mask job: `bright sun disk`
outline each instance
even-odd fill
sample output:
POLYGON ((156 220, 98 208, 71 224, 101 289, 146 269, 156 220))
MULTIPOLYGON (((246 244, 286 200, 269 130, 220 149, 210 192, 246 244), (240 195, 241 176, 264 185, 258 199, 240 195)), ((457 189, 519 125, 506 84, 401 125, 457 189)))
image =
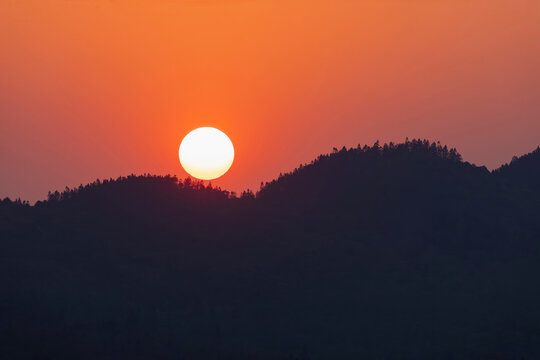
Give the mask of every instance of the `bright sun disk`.
POLYGON ((233 163, 234 157, 234 148, 232 142, 226 134, 216 128, 210 127, 202 127, 192 131, 185 136, 180 145, 179 152, 179 156, 181 164, 188 174, 196 178, 204 180, 210 180, 218 178, 227 172, 233 163))

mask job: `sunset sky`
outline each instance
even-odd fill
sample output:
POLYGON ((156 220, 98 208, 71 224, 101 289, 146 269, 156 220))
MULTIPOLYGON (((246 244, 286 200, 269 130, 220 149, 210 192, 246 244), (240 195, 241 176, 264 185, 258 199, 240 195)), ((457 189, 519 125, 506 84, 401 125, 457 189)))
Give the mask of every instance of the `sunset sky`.
POLYGON ((178 158, 178 148, 184 135, 198 126, 212 126, 225 131, 235 145, 235 162, 227 174, 211 183, 230 190, 258 189, 260 182, 269 180, 337 147, 421 137, 456 147, 467 161, 493 168, 540 145, 540 1, 536 0, 81 0, 0 0, 0 197, 20 197, 32 201, 45 198, 48 191, 120 175, 148 173, 185 175, 178 158))

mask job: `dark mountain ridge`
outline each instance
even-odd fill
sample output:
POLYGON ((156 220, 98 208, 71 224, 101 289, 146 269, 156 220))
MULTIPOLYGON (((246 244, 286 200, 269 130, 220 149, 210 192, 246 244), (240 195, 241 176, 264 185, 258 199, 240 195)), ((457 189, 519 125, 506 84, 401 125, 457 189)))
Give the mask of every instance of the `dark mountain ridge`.
POLYGON ((540 357, 540 285, 539 209, 538 150, 492 172, 462 161, 458 151, 420 139, 397 144, 337 150, 263 185, 256 195, 248 191, 239 196, 189 179, 181 181, 171 176, 127 176, 49 194, 48 200, 31 205, 18 201, 5 200, 0 203, 0 282, 3 291, 0 300, 0 358, 11 359, 360 359, 535 359, 540 357))
POLYGON ((540 185, 540 146, 529 154, 518 157, 514 156, 510 164, 505 164, 493 172, 497 177, 505 181, 512 186, 521 186, 527 188, 531 191, 537 193, 540 185))

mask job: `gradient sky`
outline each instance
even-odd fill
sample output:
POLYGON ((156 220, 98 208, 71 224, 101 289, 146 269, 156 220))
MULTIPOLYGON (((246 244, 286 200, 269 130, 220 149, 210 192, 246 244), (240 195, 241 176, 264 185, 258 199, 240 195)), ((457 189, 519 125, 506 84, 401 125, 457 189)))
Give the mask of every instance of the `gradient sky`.
POLYGON ((540 145, 540 0, 527 0, 116 0, 0 0, 0 196, 21 197, 32 201, 45 198, 48 191, 121 175, 147 173, 186 175, 180 165, 177 152, 182 136, 199 126, 214 126, 227 133, 235 145, 236 157, 230 172, 212 183, 237 192, 248 187, 257 190, 260 182, 269 180, 336 147, 420 137, 457 147, 467 161, 493 168, 540 145))

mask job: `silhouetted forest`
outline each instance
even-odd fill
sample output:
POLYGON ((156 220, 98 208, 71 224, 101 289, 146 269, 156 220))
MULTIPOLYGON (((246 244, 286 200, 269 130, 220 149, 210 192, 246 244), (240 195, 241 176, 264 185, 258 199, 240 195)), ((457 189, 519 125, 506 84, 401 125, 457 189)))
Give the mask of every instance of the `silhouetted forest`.
POLYGON ((493 171, 464 162, 457 151, 425 140, 408 140, 403 143, 337 149, 262 186, 258 192, 231 193, 191 179, 180 180, 172 176, 127 176, 49 193, 48 199, 32 205, 20 200, 0 200, 0 359, 360 359, 540 359, 540 148, 493 171))

